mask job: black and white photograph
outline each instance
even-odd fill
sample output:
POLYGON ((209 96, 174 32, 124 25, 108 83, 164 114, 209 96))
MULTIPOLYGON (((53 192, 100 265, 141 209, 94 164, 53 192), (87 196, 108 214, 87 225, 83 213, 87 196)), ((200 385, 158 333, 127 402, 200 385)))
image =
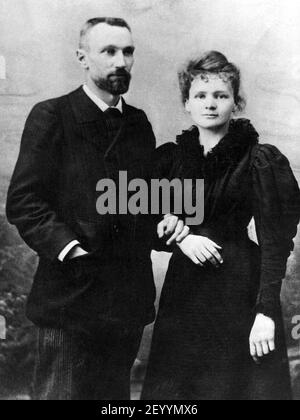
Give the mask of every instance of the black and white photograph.
POLYGON ((298 0, 0 0, 0 400, 23 401, 97 401, 100 415, 199 415, 201 401, 300 401, 300 4, 298 0))

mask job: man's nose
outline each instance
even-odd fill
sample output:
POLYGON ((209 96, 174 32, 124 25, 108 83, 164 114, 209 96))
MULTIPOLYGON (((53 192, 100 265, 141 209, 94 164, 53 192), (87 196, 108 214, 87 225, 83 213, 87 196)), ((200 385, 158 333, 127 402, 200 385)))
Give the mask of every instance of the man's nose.
POLYGON ((121 68, 122 68, 126 67, 126 63, 124 55, 122 51, 119 51, 116 55, 115 59, 115 63, 116 67, 121 68))

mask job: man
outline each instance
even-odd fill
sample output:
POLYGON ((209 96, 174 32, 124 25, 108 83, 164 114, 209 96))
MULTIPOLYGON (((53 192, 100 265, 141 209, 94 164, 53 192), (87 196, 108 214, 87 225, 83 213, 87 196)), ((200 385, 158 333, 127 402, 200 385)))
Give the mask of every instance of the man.
MULTIPOLYGON (((97 195, 96 186, 99 180, 108 178, 118 182, 119 171, 127 171, 128 179, 147 178, 148 170, 147 163, 155 147, 155 138, 150 124, 144 112, 126 104, 121 96, 128 91, 134 59, 134 45, 130 28, 123 19, 97 18, 87 22, 81 32, 80 45, 77 55, 86 75, 86 84, 68 95, 35 105, 29 116, 23 134, 20 153, 8 193, 7 214, 9 221, 17 227, 23 239, 41 257, 28 303, 27 315, 39 328, 38 354, 35 378, 35 398, 47 400, 106 400, 130 400, 130 371, 136 356, 145 324, 153 322, 155 315, 154 307, 155 293, 150 255, 153 227, 150 216, 98 215, 96 209, 97 195)), ((173 240, 181 233, 183 227, 175 217, 169 216, 159 226, 160 235, 174 233, 173 240)))

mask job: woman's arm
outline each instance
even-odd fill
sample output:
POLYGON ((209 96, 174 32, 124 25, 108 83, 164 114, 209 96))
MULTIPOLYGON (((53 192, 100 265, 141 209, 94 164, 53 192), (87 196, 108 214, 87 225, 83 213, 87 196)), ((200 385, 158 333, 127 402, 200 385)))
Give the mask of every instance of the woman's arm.
POLYGON ((267 145, 259 145, 253 167, 253 210, 256 226, 258 239, 261 250, 261 271, 260 286, 255 309, 257 316, 250 337, 250 351, 255 360, 275 349, 275 327, 277 318, 281 315, 280 293, 286 270, 287 260, 294 246, 293 239, 297 232, 297 227, 300 217, 300 191, 287 159, 273 146, 267 145))

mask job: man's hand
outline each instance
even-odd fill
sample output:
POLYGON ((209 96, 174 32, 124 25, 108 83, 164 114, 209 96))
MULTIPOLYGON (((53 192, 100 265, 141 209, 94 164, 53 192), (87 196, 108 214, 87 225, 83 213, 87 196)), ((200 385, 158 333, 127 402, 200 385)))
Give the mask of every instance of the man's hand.
POLYGON ((207 238, 202 236, 189 235, 178 245, 183 253, 197 265, 202 267, 208 262, 215 266, 215 267, 219 267, 224 262, 220 252, 222 248, 214 242, 207 238))
POLYGON ((275 322, 270 318, 262 314, 258 314, 255 321, 251 332, 249 341, 250 345, 250 353, 253 359, 257 363, 259 363, 259 359, 268 354, 275 351, 275 322))
POLYGON ((81 257, 88 254, 85 250, 78 245, 71 249, 71 251, 67 254, 66 259, 67 260, 71 260, 76 258, 81 257))
POLYGON ((175 241, 179 243, 189 234, 190 230, 187 226, 185 226, 183 221, 178 219, 178 217, 171 214, 165 215, 163 221, 158 224, 157 231, 159 238, 161 239, 164 237, 170 237, 167 242, 168 246, 172 245, 175 241))

